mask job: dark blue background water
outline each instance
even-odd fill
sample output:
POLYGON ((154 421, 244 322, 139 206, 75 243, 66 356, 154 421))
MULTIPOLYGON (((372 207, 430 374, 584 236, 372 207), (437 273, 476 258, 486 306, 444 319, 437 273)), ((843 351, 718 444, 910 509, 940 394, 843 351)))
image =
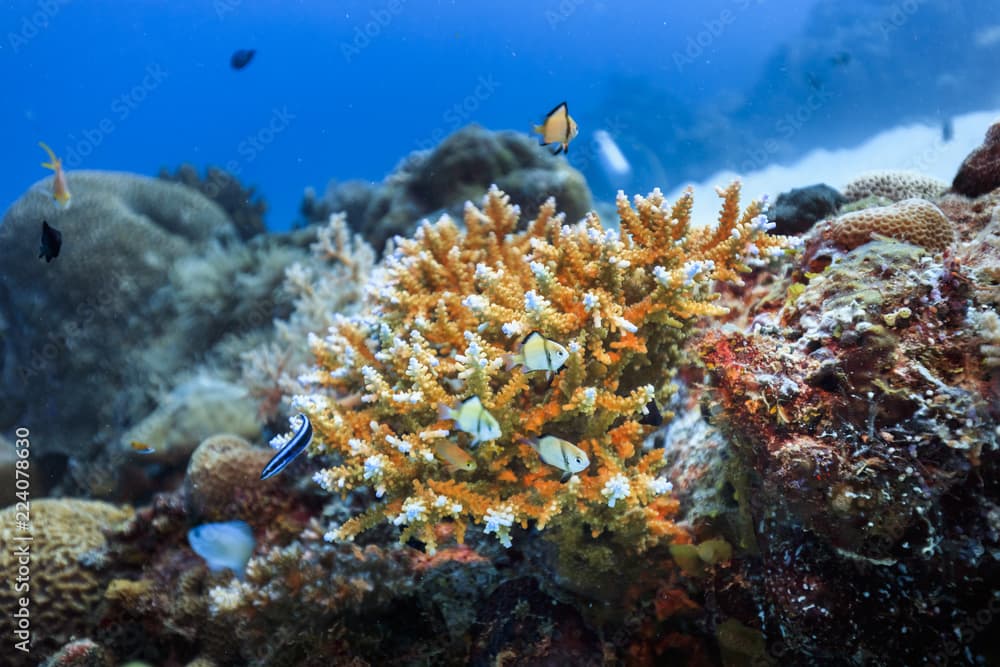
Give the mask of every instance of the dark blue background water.
MULTIPOLYGON (((71 168, 127 170, 151 175, 184 162, 223 166, 261 190, 271 204, 270 226, 283 229, 293 221, 304 186, 323 188, 330 177, 380 180, 409 150, 428 146, 467 122, 528 132, 554 104, 567 99, 583 131, 578 145, 586 147, 591 132, 611 123, 617 109, 629 119, 631 149, 648 140, 649 153, 667 151, 679 125, 692 126, 705 116, 702 106, 738 117, 772 113, 766 103, 772 84, 776 96, 807 94, 798 65, 794 44, 809 30, 835 32, 834 17, 807 18, 816 1, 708 0, 688 4, 648 0, 618 3, 577 0, 489 3, 422 0, 351 2, 152 1, 136 3, 106 0, 63 2, 5 2, 0 10, 0 72, 4 103, 0 107, 4 159, 0 165, 0 207, 5 207, 45 173, 37 140, 47 141, 71 168), (229 55, 237 48, 257 48, 257 58, 242 72, 229 69, 229 55)), ((925 2, 915 2, 900 31, 921 25, 925 2)), ((822 47, 819 63, 837 54, 836 43, 822 47)), ((692 164, 705 161, 705 146, 690 150, 692 164)), ((692 174, 680 168, 670 176, 692 174)))

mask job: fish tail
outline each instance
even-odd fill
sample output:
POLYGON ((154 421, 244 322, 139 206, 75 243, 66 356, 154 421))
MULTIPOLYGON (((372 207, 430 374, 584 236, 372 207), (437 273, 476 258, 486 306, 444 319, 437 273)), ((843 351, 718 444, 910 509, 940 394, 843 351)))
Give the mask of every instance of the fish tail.
POLYGON ((510 371, 519 364, 523 363, 523 359, 521 354, 517 353, 509 353, 504 356, 504 366, 506 371, 510 371))
POLYGON ((59 164, 59 160, 52 149, 43 141, 39 141, 38 144, 49 156, 49 162, 42 163, 43 167, 55 170, 59 164))
POLYGON ((438 416, 440 420, 445 420, 453 419, 452 409, 447 405, 443 403, 438 403, 438 416))

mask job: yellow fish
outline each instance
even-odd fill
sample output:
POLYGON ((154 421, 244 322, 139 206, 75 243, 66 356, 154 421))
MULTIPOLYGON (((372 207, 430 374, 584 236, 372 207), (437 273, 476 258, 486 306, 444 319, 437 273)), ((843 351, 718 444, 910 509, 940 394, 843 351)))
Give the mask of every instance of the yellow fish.
POLYGON ((130 444, 131 449, 136 453, 141 454, 150 454, 155 452, 155 449, 147 444, 139 441, 131 441, 130 444))
POLYGON ((69 207, 71 197, 61 159, 56 156, 51 148, 45 143, 40 141, 38 145, 46 151, 49 157, 49 162, 44 162, 40 165, 45 168, 53 170, 54 174, 53 191, 53 199, 64 209, 69 207))
POLYGON ((524 365, 525 372, 542 371, 554 373, 562 367, 569 356, 567 349, 561 345, 543 336, 537 332, 533 332, 524 339, 518 352, 508 356, 506 366, 508 371, 517 365, 524 365))
POLYGON ((578 133, 578 126, 574 119, 568 114, 568 104, 564 101, 547 114, 543 124, 532 127, 534 132, 541 135, 541 145, 560 144, 552 154, 557 155, 561 152, 568 152, 569 143, 578 133))
POLYGON ((439 406, 439 415, 441 419, 450 419, 455 421, 457 427, 461 430, 472 435, 473 439, 471 445, 499 438, 502 434, 499 424, 495 418, 486 410, 478 396, 472 396, 463 401, 458 407, 453 409, 443 404, 439 406))
POLYGON ((448 440, 439 440, 434 446, 435 453, 448 464, 447 468, 452 474, 461 470, 469 472, 476 470, 477 465, 472 456, 456 444, 448 440))
POLYGON ((574 474, 582 471, 589 466, 589 458, 583 450, 571 443, 555 436, 544 434, 537 439, 521 439, 524 443, 529 445, 538 452, 540 457, 543 462, 564 471, 562 481, 566 481, 574 474))

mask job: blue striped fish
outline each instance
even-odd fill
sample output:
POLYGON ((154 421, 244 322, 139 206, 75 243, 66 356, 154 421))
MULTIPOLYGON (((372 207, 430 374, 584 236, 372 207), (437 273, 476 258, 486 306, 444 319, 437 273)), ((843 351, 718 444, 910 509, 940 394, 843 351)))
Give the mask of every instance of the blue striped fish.
POLYGON ((304 451, 312 439, 313 431, 310 420, 304 413, 298 413, 296 418, 300 420, 300 426, 292 436, 271 459, 263 469, 260 476, 260 480, 265 480, 279 473, 304 451))

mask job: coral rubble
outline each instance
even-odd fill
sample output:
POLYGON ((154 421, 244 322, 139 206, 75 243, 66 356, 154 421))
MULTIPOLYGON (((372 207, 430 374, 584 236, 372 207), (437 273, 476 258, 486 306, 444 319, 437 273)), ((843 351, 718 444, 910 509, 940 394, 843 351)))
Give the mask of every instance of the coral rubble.
POLYGON ((572 532, 585 526, 595 536, 610 530, 613 538, 640 550, 680 531, 668 520, 676 504, 665 494, 670 485, 656 474, 662 465, 662 450, 644 450, 644 413, 651 400, 662 406, 672 391, 670 377, 685 339, 698 317, 725 313, 711 288, 713 281, 737 282, 749 264, 782 254, 790 242, 767 234, 769 224, 756 202, 740 213, 738 183, 719 193, 724 201, 718 226, 709 230, 689 227, 690 193, 669 207, 658 190, 631 206, 623 194, 618 197, 621 231, 605 228, 594 213, 576 225, 566 225, 550 199, 524 232, 518 232, 518 211, 500 190, 491 188, 480 209, 467 204, 464 232, 449 218, 420 226, 413 240, 402 240, 386 260, 359 316, 338 319, 326 338, 312 338, 318 366, 311 378, 314 391, 295 400, 312 417, 318 440, 313 452, 338 455, 342 461, 315 476, 333 494, 364 486, 371 486, 380 502, 330 533, 329 538, 350 538, 386 519, 402 528, 402 540, 416 536, 433 551, 437 541, 433 527, 441 521, 453 521, 460 541, 471 521, 509 546, 515 526, 557 524, 572 532), (535 330, 569 350, 567 366, 552 379, 504 368, 504 357, 514 352, 518 341, 535 330), (503 436, 473 448, 437 410, 476 395, 499 422, 503 436), (564 485, 559 470, 543 463, 523 439, 548 432, 581 446, 593 463, 564 485), (453 473, 435 454, 435 443, 449 438, 468 451, 478 465, 472 473, 453 473))

